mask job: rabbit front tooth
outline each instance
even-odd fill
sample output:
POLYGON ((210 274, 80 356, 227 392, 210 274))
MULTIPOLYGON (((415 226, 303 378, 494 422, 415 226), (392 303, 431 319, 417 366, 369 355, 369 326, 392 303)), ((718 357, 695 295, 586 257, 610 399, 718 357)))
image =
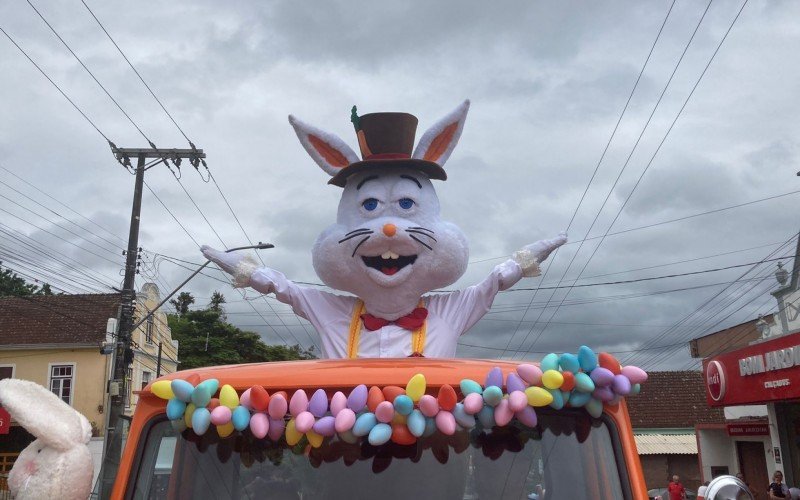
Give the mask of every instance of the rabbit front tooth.
POLYGON ((390 251, 387 251, 380 255, 384 259, 390 259, 392 254, 390 251))

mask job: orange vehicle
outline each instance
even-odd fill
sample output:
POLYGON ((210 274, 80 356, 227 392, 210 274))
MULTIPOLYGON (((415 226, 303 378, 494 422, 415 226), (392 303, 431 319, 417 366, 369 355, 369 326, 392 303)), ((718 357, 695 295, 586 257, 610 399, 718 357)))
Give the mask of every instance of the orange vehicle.
MULTIPOLYGON (((466 405, 472 381, 484 381, 493 369, 510 387, 520 367, 517 363, 481 360, 410 358, 281 362, 205 368, 179 372, 163 377, 143 389, 132 421, 112 497, 116 499, 340 498, 415 499, 433 498, 596 499, 647 499, 646 489, 624 400, 603 405, 596 418, 583 408, 536 406, 533 428, 513 418, 502 427, 473 416, 470 424, 462 419, 448 432, 428 429, 419 436, 401 432, 412 419, 395 413, 386 424, 393 429, 391 439, 373 445, 372 434, 354 440, 350 431, 323 437, 311 430, 304 434, 298 431, 302 417, 289 408, 285 433, 277 440, 257 437, 255 427, 236 431, 229 424, 210 427, 198 436, 194 428, 182 429, 189 418, 168 417, 167 404, 181 406, 167 387, 179 387, 170 381, 180 379, 198 387, 203 381, 218 380, 221 400, 234 398, 234 404, 259 407, 266 414, 264 394, 282 405, 315 394, 305 408, 313 409, 314 399, 321 402, 329 415, 343 405, 342 399, 360 386, 369 386, 368 399, 360 414, 381 415, 378 406, 388 399, 400 413, 401 400, 414 399, 414 408, 422 408, 434 398, 458 415, 455 399, 466 405), (245 391, 259 385, 262 401, 245 391)), ((499 403, 494 410, 500 420, 501 407, 510 403, 499 403)), ((531 402, 536 389, 526 392, 531 402)), ((488 398, 488 382, 481 397, 488 398)), ((213 399, 208 407, 221 404, 213 399)))

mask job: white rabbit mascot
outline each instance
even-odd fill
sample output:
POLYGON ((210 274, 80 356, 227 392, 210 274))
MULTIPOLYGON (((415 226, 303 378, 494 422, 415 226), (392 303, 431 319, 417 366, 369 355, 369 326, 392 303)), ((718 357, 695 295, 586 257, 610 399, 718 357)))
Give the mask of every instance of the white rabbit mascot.
POLYGON ((253 258, 202 247, 203 254, 233 276, 236 286, 249 286, 263 293, 274 293, 279 301, 291 305, 295 313, 311 322, 320 334, 324 358, 389 357, 454 357, 458 338, 488 312, 497 293, 517 283, 524 276, 539 276, 539 265, 554 249, 566 242, 566 235, 528 245, 498 266, 480 283, 460 291, 430 295, 425 293, 453 284, 466 270, 469 252, 466 238, 456 225, 441 220, 439 202, 432 180, 446 180, 443 166, 456 145, 461 134, 469 106, 468 100, 429 129, 422 137, 412 156, 417 118, 407 113, 377 113, 358 116, 354 106, 352 115, 363 160, 339 138, 292 117, 288 117, 306 151, 331 178, 329 183, 343 188, 336 221, 319 235, 312 250, 314 270, 327 286, 355 295, 340 295, 297 285, 275 270, 257 266, 253 258))
POLYGON ((91 454, 87 445, 91 437, 91 426, 86 418, 44 387, 31 381, 16 379, 0 379, 0 403, 20 425, 37 438, 21 452, 8 476, 8 484, 12 498, 19 500, 38 499, 86 500, 91 492, 93 473, 93 463, 91 454))

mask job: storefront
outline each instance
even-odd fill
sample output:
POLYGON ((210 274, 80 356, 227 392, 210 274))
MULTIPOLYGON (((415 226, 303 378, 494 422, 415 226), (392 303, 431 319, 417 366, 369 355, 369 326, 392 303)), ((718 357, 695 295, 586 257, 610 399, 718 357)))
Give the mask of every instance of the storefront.
POLYGON ((762 476, 768 477, 776 470, 782 470, 787 484, 794 486, 800 484, 800 331, 762 340, 740 349, 704 359, 703 366, 708 404, 713 407, 727 407, 732 410, 749 405, 766 405, 766 427, 759 423, 735 422, 727 424, 725 431, 734 443, 738 461, 738 471, 750 470, 750 474, 763 474, 758 470, 767 467, 762 476), (761 444, 743 445, 748 441, 759 441, 761 444), (763 446, 764 452, 763 458, 757 455, 763 446))

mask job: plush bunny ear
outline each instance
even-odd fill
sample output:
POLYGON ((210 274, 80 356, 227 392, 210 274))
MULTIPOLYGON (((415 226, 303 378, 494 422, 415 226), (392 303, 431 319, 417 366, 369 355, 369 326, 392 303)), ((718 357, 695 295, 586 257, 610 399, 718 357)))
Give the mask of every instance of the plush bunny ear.
POLYGON ((41 440, 50 447, 64 451, 72 448, 79 444, 87 444, 91 438, 91 427, 87 419, 50 391, 40 385, 30 381, 18 379, 2 379, 0 383, 0 403, 22 427, 41 440))
POLYGON ((360 160, 356 153, 336 135, 326 132, 303 122, 290 114, 289 119, 302 145, 318 165, 331 176, 335 175, 343 168, 360 160))
POLYGON ((470 100, 466 100, 453 111, 427 130, 420 140, 413 154, 413 158, 426 160, 434 162, 442 166, 447 160, 458 142, 461 135, 470 103, 470 100))

